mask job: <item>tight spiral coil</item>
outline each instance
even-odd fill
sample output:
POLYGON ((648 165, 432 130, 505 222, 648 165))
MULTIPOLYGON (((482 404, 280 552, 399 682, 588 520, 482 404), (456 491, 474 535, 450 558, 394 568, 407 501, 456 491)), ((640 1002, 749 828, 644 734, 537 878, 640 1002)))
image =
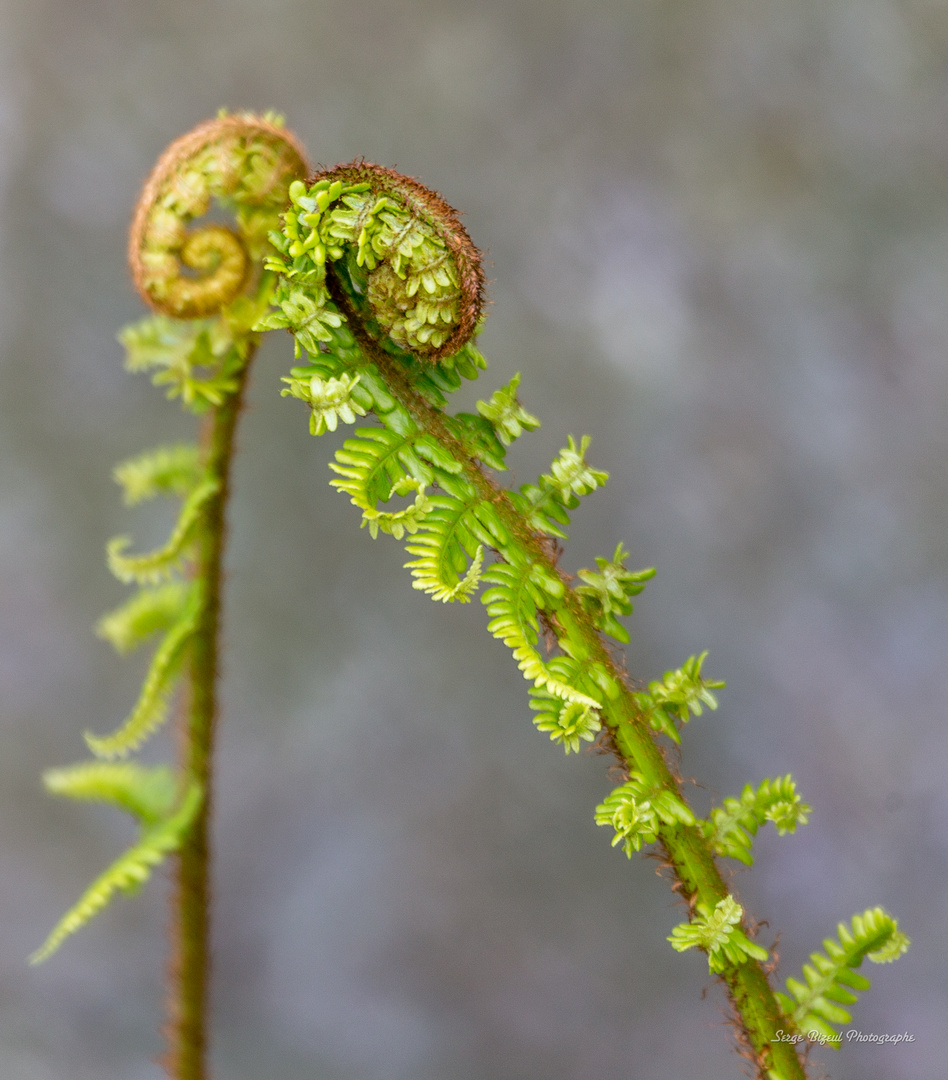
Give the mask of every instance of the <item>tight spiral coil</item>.
POLYGON ((289 185, 309 172, 302 147, 276 117, 234 113, 205 122, 172 143, 160 157, 145 184, 134 215, 129 244, 129 261, 135 285, 143 299, 156 311, 181 319, 207 317, 233 301, 249 284, 267 249, 267 232, 279 226, 279 214, 287 204, 289 185), (238 229, 212 223, 191 231, 190 223, 208 212, 212 198, 234 212, 238 229))
POLYGON ((284 279, 277 301, 283 312, 266 322, 267 327, 288 326, 307 349, 329 341, 341 315, 363 344, 388 338, 397 346, 425 360, 436 361, 454 355, 474 336, 482 314, 484 283, 481 256, 450 204, 418 181, 381 166, 359 160, 316 173, 308 182, 290 184, 291 205, 284 216, 284 237, 279 258, 271 258, 267 264, 284 279))

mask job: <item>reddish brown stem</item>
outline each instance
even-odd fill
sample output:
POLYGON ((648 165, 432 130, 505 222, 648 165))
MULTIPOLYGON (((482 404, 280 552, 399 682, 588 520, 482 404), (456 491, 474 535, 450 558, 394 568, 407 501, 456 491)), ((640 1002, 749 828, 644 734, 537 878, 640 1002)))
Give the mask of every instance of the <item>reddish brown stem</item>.
POLYGON ((252 345, 236 391, 209 416, 205 434, 206 476, 219 482, 216 495, 206 504, 200 528, 195 574, 202 587, 201 608, 190 656, 190 700, 182 718, 180 755, 183 773, 200 784, 204 795, 198 815, 182 842, 177 861, 177 880, 172 902, 172 955, 170 967, 167 1072, 171 1080, 207 1080, 207 1010, 209 992, 210 826, 213 801, 212 763, 217 705, 217 686, 222 566, 225 535, 225 519, 236 426, 250 364, 256 345, 252 345))

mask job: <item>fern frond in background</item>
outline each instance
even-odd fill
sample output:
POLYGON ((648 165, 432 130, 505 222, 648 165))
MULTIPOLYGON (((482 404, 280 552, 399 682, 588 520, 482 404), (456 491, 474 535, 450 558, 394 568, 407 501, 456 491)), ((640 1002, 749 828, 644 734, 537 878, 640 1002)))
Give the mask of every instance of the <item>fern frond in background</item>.
POLYGON ((82 927, 109 903, 116 892, 135 893, 149 878, 153 869, 179 848, 184 834, 193 821, 200 805, 202 792, 196 783, 190 784, 176 809, 173 805, 177 784, 171 771, 162 767, 150 770, 125 763, 83 763, 71 769, 52 770, 43 777, 51 793, 73 798, 111 803, 133 814, 143 825, 139 841, 124 853, 90 885, 73 907, 61 918, 44 943, 30 958, 32 964, 49 959, 67 937, 82 927))

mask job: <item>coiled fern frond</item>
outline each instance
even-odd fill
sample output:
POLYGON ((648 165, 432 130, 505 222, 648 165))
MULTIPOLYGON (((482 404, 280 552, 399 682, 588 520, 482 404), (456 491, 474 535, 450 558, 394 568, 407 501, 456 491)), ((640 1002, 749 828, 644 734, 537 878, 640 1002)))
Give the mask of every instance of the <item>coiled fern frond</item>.
POLYGON ((385 338, 414 355, 432 361, 455 355, 473 335, 481 316, 483 277, 479 253, 462 227, 455 212, 440 196, 413 180, 378 165, 358 161, 318 173, 309 184, 295 183, 289 189, 292 205, 285 215, 283 234, 271 237, 281 256, 268 260, 268 268, 281 274, 283 284, 276 298, 281 311, 262 321, 261 328, 289 327, 310 354, 329 343, 344 317, 357 339, 378 342, 385 338))
POLYGON ((258 269, 268 245, 267 235, 277 224, 289 184, 307 173, 305 154, 277 115, 223 115, 198 127, 172 143, 158 161, 146 183, 130 233, 129 260, 138 291, 156 310, 179 319, 193 319, 215 314, 241 294, 258 269), (239 230, 211 224, 189 232, 190 222, 207 214, 212 198, 233 209, 239 230))

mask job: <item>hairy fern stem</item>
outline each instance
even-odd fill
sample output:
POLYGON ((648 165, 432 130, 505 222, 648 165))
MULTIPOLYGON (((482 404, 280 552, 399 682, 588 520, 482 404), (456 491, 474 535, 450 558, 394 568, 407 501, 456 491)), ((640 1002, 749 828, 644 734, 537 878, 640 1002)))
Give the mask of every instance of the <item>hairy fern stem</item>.
POLYGON ((226 517, 236 429, 252 359, 257 347, 255 341, 249 348, 236 388, 206 419, 204 433, 205 475, 217 483, 216 494, 205 504, 194 573, 203 593, 191 650, 186 707, 182 712, 179 734, 179 753, 182 772, 200 784, 204 794, 201 807, 181 842, 177 858, 176 885, 172 900, 172 954, 169 973, 167 1034, 169 1041, 167 1068, 173 1080, 205 1080, 210 953, 211 837, 214 740, 218 709, 217 688, 219 665, 222 570, 226 536, 226 517))
MULTIPOLYGON (((461 464, 464 477, 475 487, 481 499, 489 502, 528 559, 540 565, 563 584, 563 601, 574 636, 583 642, 590 664, 600 664, 619 689, 617 697, 603 705, 600 745, 613 754, 624 775, 639 774, 647 787, 669 792, 684 803, 681 788, 651 730, 620 661, 613 654, 573 586, 571 578, 557 566, 557 554, 548 536, 528 527, 507 493, 472 459, 445 426, 442 413, 414 389, 402 365, 364 333, 355 332, 363 354, 376 365, 388 389, 420 428, 452 453, 461 464)), ((728 967, 721 975, 733 1006, 738 1043, 763 1077, 771 1069, 784 1080, 806 1080, 806 1074, 794 1045, 780 1041, 776 1032, 789 1026, 760 961, 749 956, 745 962, 728 967)), ((713 909, 730 894, 719 868, 712 847, 697 823, 679 823, 661 823, 656 831, 663 863, 674 876, 672 887, 692 911, 699 901, 713 909)), ((565 627, 556 626, 557 636, 562 638, 565 627)))

